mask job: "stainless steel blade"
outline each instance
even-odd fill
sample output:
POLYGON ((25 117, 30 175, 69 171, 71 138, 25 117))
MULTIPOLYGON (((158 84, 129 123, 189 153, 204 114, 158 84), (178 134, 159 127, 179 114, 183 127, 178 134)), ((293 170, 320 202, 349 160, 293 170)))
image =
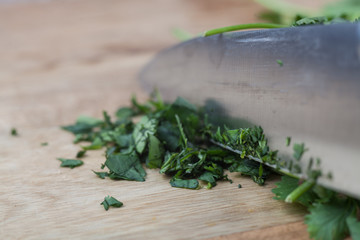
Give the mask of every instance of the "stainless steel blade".
POLYGON ((324 173, 332 172, 332 181, 323 176, 318 182, 328 187, 360 198, 360 40, 360 24, 338 24, 336 25, 297 27, 282 29, 262 30, 223 34, 205 38, 196 38, 163 51, 147 65, 140 75, 141 83, 149 90, 158 88, 166 100, 172 101, 179 95, 201 106, 205 106, 211 118, 221 124, 225 123, 234 127, 261 125, 267 135, 271 149, 279 149, 280 157, 286 159, 292 155, 292 147, 285 147, 286 136, 292 136, 292 143, 305 143, 308 150, 303 156, 304 166, 310 157, 322 159, 321 167, 324 173), (283 66, 278 65, 277 60, 282 60, 283 66))

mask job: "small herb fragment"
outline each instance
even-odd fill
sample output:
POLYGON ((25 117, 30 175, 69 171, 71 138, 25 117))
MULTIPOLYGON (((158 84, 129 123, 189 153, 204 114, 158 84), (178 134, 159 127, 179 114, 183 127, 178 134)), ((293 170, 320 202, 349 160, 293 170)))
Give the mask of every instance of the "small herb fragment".
POLYGON ((103 199, 105 200, 99 205, 103 205, 103 206, 106 211, 108 211, 108 210, 110 206, 112 207, 119 208, 123 206, 123 205, 124 204, 113 197, 107 196, 103 199))
POLYGON ((40 144, 42 145, 40 146, 48 146, 48 142, 44 142, 40 144))
POLYGON ((294 152, 293 156, 297 161, 301 161, 300 160, 305 151, 307 151, 307 149, 305 149, 305 147, 304 143, 300 143, 302 144, 294 144, 293 148, 294 152))
POLYGON ((173 178, 173 179, 170 180, 170 185, 173 187, 182 188, 193 189, 197 189, 199 186, 199 182, 195 179, 188 179, 186 180, 173 178))
POLYGON ((14 136, 18 136, 18 132, 16 128, 12 128, 10 132, 11 135, 14 136))
POLYGON ((104 178, 109 176, 110 175, 106 172, 99 172, 93 171, 99 178, 104 179, 106 179, 104 178))
POLYGON ((83 165, 83 161, 74 159, 56 158, 62 162, 60 166, 63 167, 67 167, 72 169, 79 166, 83 165))
POLYGON ((80 150, 82 151, 78 151, 77 155, 76 153, 76 158, 80 158, 84 157, 84 156, 86 152, 86 150, 80 150))
POLYGON ((291 141, 291 137, 287 137, 286 140, 286 146, 290 146, 291 141))
POLYGON ((283 61, 281 60, 276 60, 276 61, 281 68, 283 65, 283 61))

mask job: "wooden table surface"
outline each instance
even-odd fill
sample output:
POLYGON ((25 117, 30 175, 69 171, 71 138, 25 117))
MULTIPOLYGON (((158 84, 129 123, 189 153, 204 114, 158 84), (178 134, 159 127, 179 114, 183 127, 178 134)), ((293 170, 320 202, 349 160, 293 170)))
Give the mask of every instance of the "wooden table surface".
POLYGON ((264 187, 259 187, 248 178, 235 174, 230 174, 235 183, 222 182, 212 189, 191 190, 171 188, 167 177, 159 174, 157 170, 147 170, 146 182, 115 181, 98 179, 90 170, 98 170, 104 161, 103 150, 90 152, 84 160, 85 164, 75 169, 60 168, 56 157, 73 158, 80 146, 72 144, 73 136, 59 129, 60 125, 72 123, 78 115, 101 116, 102 110, 113 112, 120 106, 128 106, 131 94, 135 93, 141 101, 147 97, 137 82, 137 74, 158 50, 179 42, 170 34, 174 27, 185 29, 195 34, 207 29, 237 23, 256 21, 256 17, 263 9, 251 1, 233 0, 154 0, 150 1, 130 0, 60 0, 49 2, 0 5, 0 211, 0 239, 207 239, 308 239, 306 228, 302 222, 305 211, 300 207, 273 200, 271 190, 279 177, 271 178, 264 187), (124 207, 106 211, 100 205, 105 195, 111 195, 124 202, 124 207), (19 134, 18 138, 9 135, 11 127, 17 127, 19 134), (41 146, 41 142, 48 142, 49 146, 41 146), (240 182, 244 188, 236 188, 240 182))

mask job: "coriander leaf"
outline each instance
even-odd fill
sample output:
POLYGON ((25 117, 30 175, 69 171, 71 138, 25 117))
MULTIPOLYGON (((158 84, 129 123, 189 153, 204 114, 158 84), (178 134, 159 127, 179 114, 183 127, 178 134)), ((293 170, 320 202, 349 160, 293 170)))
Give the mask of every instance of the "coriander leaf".
POLYGON ((74 159, 56 158, 62 162, 60 166, 63 167, 68 167, 72 169, 76 167, 81 166, 83 163, 83 161, 74 159))
POLYGON ((101 149, 104 145, 105 143, 101 140, 102 139, 98 137, 96 138, 95 138, 91 145, 87 146, 82 146, 82 149, 86 151, 87 150, 94 150, 101 149))
POLYGON ((102 120, 95 118, 87 116, 81 115, 77 118, 76 123, 79 123, 91 125, 96 125, 94 126, 101 124, 102 122, 102 120))
POLYGON ((176 151, 179 148, 180 144, 180 133, 177 127, 169 122, 170 121, 164 121, 158 126, 157 131, 157 137, 158 137, 160 141, 162 141, 167 149, 172 152, 176 151))
POLYGON ((111 205, 113 207, 119 208, 123 206, 123 205, 124 204, 113 197, 107 196, 103 199, 105 200, 99 205, 103 205, 105 210, 107 211, 111 205))
POLYGON ((115 137, 115 141, 117 145, 121 148, 126 148, 130 146, 132 143, 133 145, 133 139, 132 134, 128 134, 124 135, 116 135, 115 137))
POLYGON ((325 240, 330 239, 334 240, 343 239, 348 233, 348 229, 346 223, 346 219, 351 213, 354 209, 346 200, 336 199, 331 202, 323 204, 319 203, 315 203, 313 207, 310 208, 310 214, 305 216, 305 222, 308 226, 308 231, 311 238, 315 238, 317 240, 325 240))
MULTIPOLYGON (((207 188, 209 189, 215 186, 216 186, 216 182, 219 180, 225 179, 228 180, 227 175, 224 175, 224 171, 223 168, 219 165, 215 163, 211 163, 211 165, 206 166, 205 165, 201 171, 207 170, 197 178, 200 180, 202 180, 208 182, 208 186, 207 188)), ((199 161, 200 163, 205 162, 207 154, 206 152, 203 156, 203 159, 200 158, 202 157, 199 157, 202 161, 203 162, 199 161)), ((200 152, 199 155, 201 155, 200 152)))
POLYGON ((110 171, 109 177, 113 179, 120 179, 140 181, 145 181, 145 179, 146 173, 141 164, 139 158, 136 153, 133 152, 128 154, 118 153, 114 153, 109 155, 106 160, 105 163, 106 166, 110 171))
POLYGON ((146 116, 145 115, 135 127, 132 135, 134 140, 136 149, 138 153, 142 154, 147 144, 148 139, 149 135, 153 135, 155 133, 156 129, 157 123, 156 119, 150 119, 146 116))
POLYGON ((249 159, 245 159, 239 161, 239 160, 229 167, 229 171, 232 172, 239 172, 246 175, 252 175, 250 176, 256 175, 254 176, 260 177, 260 176, 259 173, 262 172, 262 176, 261 177, 265 177, 269 175, 270 171, 265 168, 264 167, 262 171, 259 171, 260 167, 261 164, 255 161, 249 159))
POLYGON ((283 65, 283 61, 281 60, 276 60, 276 61, 281 68, 283 65))
POLYGON ((162 164, 164 156, 164 150, 163 146, 159 140, 153 135, 150 135, 149 138, 149 151, 148 158, 146 163, 147 167, 152 168, 160 168, 162 164))
POLYGON ((48 142, 44 142, 40 144, 42 145, 40 146, 48 146, 48 142))
POLYGON ((96 172, 92 170, 99 178, 104 179, 106 178, 104 177, 108 177, 108 173, 106 172, 96 172))
POLYGON ((151 107, 149 105, 145 104, 140 104, 138 103, 135 95, 133 95, 131 99, 131 102, 134 109, 136 109, 138 113, 141 113, 146 114, 151 112, 151 107))
POLYGON ((92 129, 96 126, 87 124, 81 123, 77 123, 73 125, 63 126, 62 125, 62 129, 66 130, 67 131, 72 132, 74 134, 88 133, 92 131, 92 129))
POLYGON ((163 118, 168 121, 169 121, 174 124, 177 124, 176 115, 178 116, 181 122, 184 129, 184 131, 186 135, 189 139, 190 141, 194 140, 194 139, 198 133, 197 132, 200 126, 200 121, 199 114, 197 108, 186 100, 180 97, 178 97, 174 103, 163 113, 163 118))
POLYGON ((81 158, 85 155, 86 151, 87 150, 83 150, 81 151, 80 151, 76 154, 76 158, 81 158))
POLYGON ((170 180, 170 185, 173 187, 182 188, 193 189, 197 189, 199 186, 199 182, 195 179, 187 179, 189 180, 177 179, 174 178, 170 180))
MULTIPOLYGON (((274 199, 278 200, 282 200, 285 201, 286 197, 296 189, 299 185, 299 180, 288 176, 282 176, 281 181, 274 184, 278 187, 272 189, 272 192, 276 195, 274 199)), ((296 201, 297 202, 305 206, 309 207, 315 199, 316 198, 315 194, 311 191, 307 191, 299 197, 296 201)))
POLYGON ((167 104, 165 104, 159 91, 155 88, 151 93, 150 95, 151 99, 149 102, 149 104, 153 105, 155 108, 154 112, 160 111, 164 110, 167 106, 167 104))
POLYGON ((360 240, 360 221, 357 220, 356 216, 352 215, 348 217, 347 216, 346 222, 348 227, 350 231, 350 233, 352 240, 360 240))
POLYGON ((198 180, 200 180, 204 181, 208 183, 208 189, 212 188, 212 187, 216 186, 216 181, 222 178, 223 178, 223 174, 219 175, 212 172, 206 171, 201 175, 200 176, 199 178, 198 176, 198 180))
POLYGON ((92 129, 102 124, 102 121, 98 119, 90 117, 84 116, 79 116, 75 124, 74 125, 62 126, 63 127, 61 128, 74 134, 89 133, 93 130, 92 129))
POLYGON ((112 124, 111 119, 109 115, 106 111, 103 111, 104 123, 104 127, 102 128, 112 128, 113 126, 113 122, 112 124))
POLYGON ((197 112, 197 107, 189 102, 185 99, 181 97, 178 97, 172 105, 174 107, 180 108, 182 109, 186 109, 193 112, 197 112))
POLYGON ((304 152, 308 150, 309 149, 305 149, 305 147, 304 143, 299 144, 295 143, 293 146, 294 154, 293 152, 293 157, 298 161, 300 161, 304 152))
POLYGON ((123 108, 119 108, 116 113, 116 117, 121 120, 129 118, 136 115, 136 113, 132 108, 126 107, 121 107, 123 108))

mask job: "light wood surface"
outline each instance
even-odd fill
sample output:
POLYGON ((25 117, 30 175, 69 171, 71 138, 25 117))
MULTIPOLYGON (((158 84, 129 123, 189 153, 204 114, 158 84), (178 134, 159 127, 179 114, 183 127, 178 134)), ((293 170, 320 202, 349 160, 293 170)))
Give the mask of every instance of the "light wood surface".
POLYGON ((80 147, 72 144, 73 136, 59 129, 60 125, 72 123, 80 114, 100 117, 103 109, 112 113, 120 106, 128 105, 131 94, 136 93, 141 100, 146 99, 146 95, 136 81, 138 71, 159 50, 178 42, 171 34, 171 29, 178 26, 195 34, 210 28, 256 20, 256 16, 262 9, 250 1, 180 0, 154 0, 150 1, 130 0, 117 1, 113 0, 59 0, 54 2, 8 5, 0 5, 0 182, 0 239, 203 239, 207 238, 226 239, 307 239, 306 227, 302 223, 304 209, 273 200, 271 190, 278 178, 271 178, 264 187, 259 187, 249 179, 238 174, 230 174, 235 183, 222 182, 212 190, 203 189, 196 191, 171 188, 166 177, 153 170, 147 170, 146 182, 111 181, 97 178, 90 170, 99 170, 104 160, 103 151, 90 152, 84 160, 85 164, 75 169, 60 168, 56 157, 73 158, 80 147), (111 195, 125 203, 123 208, 106 211, 99 205, 106 195, 111 195), (11 127, 17 127, 19 134, 18 138, 9 135, 11 127), (49 146, 41 146, 41 142, 48 142, 49 146), (244 188, 236 188, 240 182, 244 188))

